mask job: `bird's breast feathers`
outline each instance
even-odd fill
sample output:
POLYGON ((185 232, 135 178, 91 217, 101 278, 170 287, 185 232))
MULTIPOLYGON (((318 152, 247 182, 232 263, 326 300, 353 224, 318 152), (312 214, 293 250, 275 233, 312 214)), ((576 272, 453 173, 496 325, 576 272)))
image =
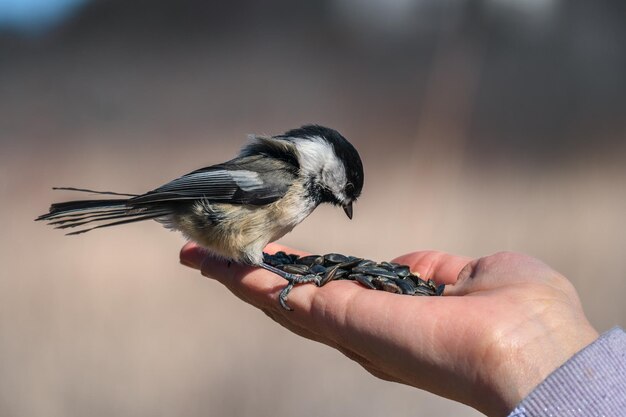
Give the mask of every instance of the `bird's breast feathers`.
POLYGON ((317 204, 304 196, 306 192, 302 184, 296 183, 289 190, 284 197, 272 203, 260 206, 236 204, 212 203, 207 200, 202 200, 195 203, 191 212, 178 215, 171 219, 171 227, 181 231, 189 238, 212 252, 225 258, 247 263, 256 264, 262 262, 262 250, 267 244, 276 240, 288 233, 314 210, 317 204))

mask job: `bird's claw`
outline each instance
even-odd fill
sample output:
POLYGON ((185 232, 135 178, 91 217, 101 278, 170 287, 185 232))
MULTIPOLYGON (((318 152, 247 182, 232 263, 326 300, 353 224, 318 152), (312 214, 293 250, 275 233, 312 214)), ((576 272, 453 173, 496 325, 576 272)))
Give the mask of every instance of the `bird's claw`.
POLYGON ((289 294, 293 287, 298 284, 313 283, 318 287, 322 285, 320 276, 315 275, 311 274, 305 275, 296 275, 290 274, 282 277, 287 280, 288 284, 282 289, 279 295, 279 302, 281 306, 285 309, 289 311, 293 311, 293 309, 288 305, 287 300, 289 294))

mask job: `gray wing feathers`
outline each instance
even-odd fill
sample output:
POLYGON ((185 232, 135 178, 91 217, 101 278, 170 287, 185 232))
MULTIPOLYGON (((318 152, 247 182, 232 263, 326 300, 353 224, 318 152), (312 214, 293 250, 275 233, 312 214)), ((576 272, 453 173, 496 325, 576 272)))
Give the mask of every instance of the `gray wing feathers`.
POLYGON ((139 205, 147 203, 162 202, 196 199, 206 199, 210 201, 240 204, 251 204, 255 205, 271 203, 284 195, 294 178, 279 166, 274 165, 270 170, 260 171, 243 169, 243 164, 232 164, 212 167, 196 171, 174 180, 146 194, 133 198, 128 202, 132 205, 139 205))
POLYGON ((155 190, 155 192, 173 192, 183 194, 190 194, 196 196, 199 194, 216 197, 227 198, 231 196, 239 189, 247 191, 262 188, 263 182, 255 172, 242 170, 215 170, 211 171, 201 171, 192 173, 174 180, 155 190))

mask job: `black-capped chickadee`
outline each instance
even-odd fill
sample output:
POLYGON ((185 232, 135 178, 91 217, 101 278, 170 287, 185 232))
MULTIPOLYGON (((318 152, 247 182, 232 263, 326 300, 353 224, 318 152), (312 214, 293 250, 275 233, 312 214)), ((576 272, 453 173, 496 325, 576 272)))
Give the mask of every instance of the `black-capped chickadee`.
POLYGON ((353 203, 361 194, 364 178, 362 162, 356 149, 338 131, 317 125, 307 125, 273 137, 251 136, 251 142, 244 147, 237 157, 227 162, 196 170, 142 195, 106 192, 64 187, 59 189, 87 192, 128 198, 80 200, 52 204, 48 212, 35 220, 45 220, 61 229, 89 225, 68 235, 75 235, 99 228, 153 219, 172 229, 181 231, 185 236, 214 254, 234 262, 259 266, 275 273, 286 279, 290 283, 281 293, 279 299, 282 306, 288 309, 286 299, 288 292, 294 284, 315 281, 315 277, 290 274, 264 263, 263 248, 269 243, 281 238, 303 220, 322 202, 342 206, 348 217, 352 218, 353 203))

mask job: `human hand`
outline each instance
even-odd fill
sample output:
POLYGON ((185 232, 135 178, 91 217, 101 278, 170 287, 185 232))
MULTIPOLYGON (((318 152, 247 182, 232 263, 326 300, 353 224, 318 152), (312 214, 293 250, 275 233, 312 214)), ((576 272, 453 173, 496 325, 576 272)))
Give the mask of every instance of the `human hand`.
MULTIPOLYGON (((226 263, 207 256, 202 249, 193 244, 187 244, 181 251, 181 262, 222 283, 241 299, 259 308, 275 321, 299 335, 334 347, 379 378, 406 384, 467 404, 488 415, 505 415, 557 367, 599 336, 584 315, 577 293, 567 279, 538 260, 517 253, 500 253, 475 260, 434 251, 416 252, 399 257, 394 261, 408 265, 425 279, 433 278, 438 284, 447 284, 443 297, 411 297, 367 289, 352 281, 334 281, 320 288, 310 285, 296 286, 290 294, 289 303, 296 311, 285 311, 277 302, 278 293, 286 284, 283 279, 262 269, 226 263)), ((303 253, 271 243, 265 251, 272 253, 283 249, 287 253, 303 253)))

